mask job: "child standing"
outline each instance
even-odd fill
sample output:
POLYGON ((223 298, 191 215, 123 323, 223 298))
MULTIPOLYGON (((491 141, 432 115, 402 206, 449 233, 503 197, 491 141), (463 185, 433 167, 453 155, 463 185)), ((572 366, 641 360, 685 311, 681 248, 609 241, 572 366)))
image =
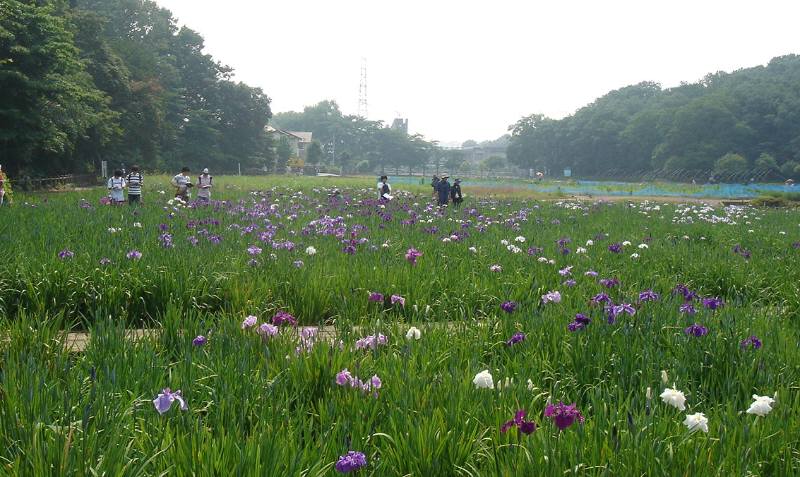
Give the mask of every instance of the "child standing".
POLYGON ((128 193, 128 201, 130 205, 139 204, 141 201, 141 197, 143 182, 143 176, 140 171, 139 166, 135 165, 131 167, 131 172, 127 175, 128 193))
POLYGON ((213 176, 210 175, 208 168, 204 168, 202 174, 198 178, 198 185, 197 183, 199 189, 197 195, 199 200, 206 203, 210 201, 211 193, 211 189, 213 186, 213 176))
POLYGON ((122 170, 115 170, 113 177, 109 178, 108 183, 108 188, 111 201, 112 205, 118 205, 124 202, 124 196, 123 191, 126 186, 126 182, 122 175, 122 170))

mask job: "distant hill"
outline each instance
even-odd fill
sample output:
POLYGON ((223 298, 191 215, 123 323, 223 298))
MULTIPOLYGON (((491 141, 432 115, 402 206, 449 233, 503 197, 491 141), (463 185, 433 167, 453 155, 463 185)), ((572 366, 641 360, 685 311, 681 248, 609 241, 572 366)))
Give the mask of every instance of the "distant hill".
POLYGON ((602 176, 613 170, 617 173, 659 170, 715 170, 719 172, 754 170, 769 171, 773 178, 800 177, 800 55, 776 57, 768 65, 738 70, 731 73, 720 72, 707 75, 699 82, 666 89, 654 82, 644 82, 613 91, 560 121, 536 114, 521 119, 513 127, 508 156, 513 163, 526 168, 558 170, 569 166, 577 176, 602 176))

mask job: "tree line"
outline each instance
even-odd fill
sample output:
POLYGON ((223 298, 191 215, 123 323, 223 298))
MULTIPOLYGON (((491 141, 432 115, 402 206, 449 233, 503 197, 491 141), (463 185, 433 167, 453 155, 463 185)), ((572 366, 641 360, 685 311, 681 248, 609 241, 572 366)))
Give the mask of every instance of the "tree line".
POLYGON ((170 12, 150 0, 3 0, 0 4, 0 112, 0 151, 3 167, 14 176, 37 176, 70 172, 97 172, 101 160, 108 160, 111 167, 136 163, 149 170, 170 170, 185 164, 207 164, 219 170, 234 170, 239 163, 244 167, 262 167, 274 164, 274 148, 264 128, 271 115, 270 100, 261 89, 231 80, 232 70, 203 52, 204 40, 196 31, 178 25, 170 12))
POLYGON ((537 113, 523 118, 510 127, 511 139, 507 152, 509 160, 520 167, 556 172, 567 167, 581 177, 607 177, 612 170, 616 174, 659 170, 672 171, 683 170, 729 172, 757 169, 769 172, 772 178, 800 178, 800 56, 788 55, 772 59, 768 65, 744 69, 729 73, 720 72, 707 75, 700 82, 664 89, 657 83, 645 82, 613 91, 559 121, 537 113))

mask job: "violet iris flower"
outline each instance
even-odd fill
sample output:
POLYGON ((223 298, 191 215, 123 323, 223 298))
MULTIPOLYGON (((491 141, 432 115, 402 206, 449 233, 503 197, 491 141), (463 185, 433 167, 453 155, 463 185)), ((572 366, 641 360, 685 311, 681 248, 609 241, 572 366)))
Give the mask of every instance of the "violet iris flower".
POLYGON ((700 337, 705 335, 708 333, 708 329, 700 324, 695 323, 690 326, 684 329, 684 333, 691 336, 700 337))
POLYGON ((547 405, 543 416, 552 418, 557 427, 562 431, 572 425, 576 420, 580 423, 584 423, 584 418, 574 403, 570 405, 565 405, 562 401, 555 405, 547 405))
POLYGON ((524 333, 521 332, 517 332, 512 335, 512 337, 508 339, 506 343, 508 346, 512 346, 525 340, 526 337, 524 333))
POLYGON ((336 470, 341 473, 348 473, 357 471, 367 465, 366 455, 361 452, 355 451, 348 451, 348 453, 339 457, 339 458, 335 465, 336 470))
POLYGON ((279 326, 283 324, 287 323, 292 326, 297 326, 297 319, 292 315, 287 312, 280 310, 272 317, 272 321, 273 325, 279 326))
POLYGON ((517 427, 521 433, 528 435, 534 432, 537 427, 535 421, 527 421, 524 419, 526 416, 526 411, 522 410, 518 410, 515 415, 514 418, 504 423, 500 428, 501 433, 505 433, 513 427, 517 427))
POLYGON ((711 310, 715 310, 724 306, 723 300, 717 297, 713 297, 711 298, 703 298, 702 303, 704 307, 711 310))
POLYGON ((501 309, 507 313, 513 313, 517 307, 517 303, 513 301, 505 301, 500 305, 501 309))
POLYGON ((747 338, 740 343, 740 347, 744 349, 750 347, 753 349, 758 349, 762 347, 762 343, 760 339, 754 335, 747 338))
POLYGON ((658 301, 660 298, 659 294, 655 292, 651 289, 648 289, 639 293, 639 301, 641 302, 654 301, 658 301))
POLYGON ((376 292, 371 292, 368 299, 371 302, 383 302, 384 300, 384 295, 380 293, 376 292))
POLYGON ((186 411, 188 408, 183 398, 180 390, 173 392, 171 392, 170 388, 164 388, 161 393, 158 394, 156 398, 152 401, 157 411, 162 415, 169 411, 174 401, 178 401, 181 410, 186 411))
POLYGON ((412 247, 408 249, 406 253, 405 258, 407 261, 413 265, 417 265, 417 259, 423 255, 423 253, 412 247))
POLYGON ((201 335, 199 335, 193 339, 192 344, 195 346, 202 346, 206 344, 207 342, 207 338, 201 335))

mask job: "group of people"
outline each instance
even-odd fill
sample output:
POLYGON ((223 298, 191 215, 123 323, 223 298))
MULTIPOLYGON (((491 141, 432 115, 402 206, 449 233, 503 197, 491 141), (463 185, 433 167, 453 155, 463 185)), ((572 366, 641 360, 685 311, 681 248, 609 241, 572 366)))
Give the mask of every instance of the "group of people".
MULTIPOLYGON (((108 202, 116 206, 125 202, 125 189, 127 189, 127 201, 130 205, 141 204, 142 188, 144 181, 144 177, 138 166, 132 166, 130 171, 126 176, 123 170, 116 169, 106 185, 109 191, 108 202)), ((189 190, 195 186, 189 175, 190 171, 189 167, 183 167, 180 173, 174 176, 170 181, 175 190, 175 197, 187 202, 190 198, 189 190)), ((197 179, 198 200, 202 202, 209 202, 211 197, 211 190, 213 186, 213 176, 209 175, 209 171, 206 167, 197 179)))
POLYGON ((451 201, 453 205, 458 206, 463 202, 463 197, 460 184, 461 183, 460 179, 455 179, 453 184, 451 185, 448 180, 450 176, 445 174, 441 178, 435 175, 433 177, 431 183, 433 191, 433 196, 438 202, 438 206, 447 206, 451 201))
MULTIPOLYGON (((444 174, 441 178, 434 174, 431 184, 433 191, 433 197, 437 202, 439 206, 445 206, 452 202, 453 205, 458 206, 463 202, 463 197, 461 189, 461 180, 456 178, 452 186, 449 182, 449 175, 444 174)), ((382 175, 377 185, 378 197, 383 200, 390 200, 393 198, 391 194, 391 188, 386 175, 382 175)))

